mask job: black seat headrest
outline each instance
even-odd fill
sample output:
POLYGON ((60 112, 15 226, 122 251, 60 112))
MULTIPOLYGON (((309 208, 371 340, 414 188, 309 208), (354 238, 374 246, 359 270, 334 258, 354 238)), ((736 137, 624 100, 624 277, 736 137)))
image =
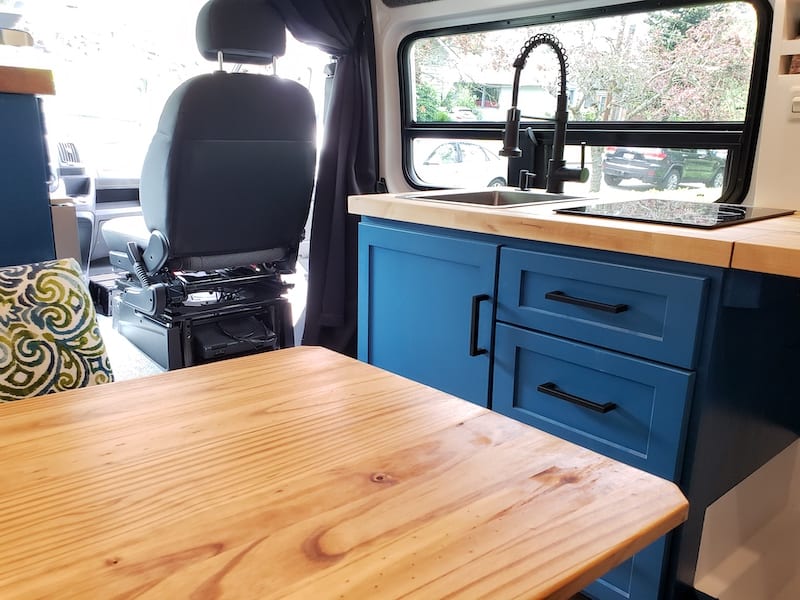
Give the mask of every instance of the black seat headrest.
POLYGON ((199 51, 206 59, 217 60, 219 51, 222 51, 224 59, 230 62, 254 64, 269 64, 273 58, 285 54, 286 34, 285 24, 279 13, 265 0, 210 0, 201 9, 197 17, 196 36, 199 51))

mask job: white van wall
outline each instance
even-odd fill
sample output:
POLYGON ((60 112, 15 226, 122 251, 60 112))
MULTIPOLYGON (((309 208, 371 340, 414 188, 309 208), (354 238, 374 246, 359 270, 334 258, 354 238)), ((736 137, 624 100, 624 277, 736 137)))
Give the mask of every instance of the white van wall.
POLYGON ((785 74, 790 56, 795 53, 800 54, 800 40, 795 39, 800 32, 800 0, 772 0, 774 8, 774 22, 768 69, 768 80, 753 180, 747 201, 759 205, 800 209, 800 194, 798 188, 797 172, 800 167, 800 119, 793 119, 791 115, 793 97, 800 99, 800 74, 794 75, 785 74))
MULTIPOLYGON (((442 0, 390 9, 380 0, 372 0, 377 59, 381 175, 385 177, 390 191, 397 192, 411 189, 403 177, 402 168, 398 47, 403 38, 415 32, 448 26, 490 21, 626 3, 622 1, 577 0, 570 2, 547 0, 497 0, 490 3, 485 0, 442 0)), ((767 88, 754 172, 747 202, 767 206, 800 208, 800 196, 794 174, 800 165, 800 121, 790 118, 792 98, 800 95, 800 75, 785 75, 787 56, 793 53, 800 54, 800 40, 794 40, 800 20, 800 0, 772 0, 775 12, 767 88)), ((513 70, 509 64, 509 80, 513 79, 513 70)))

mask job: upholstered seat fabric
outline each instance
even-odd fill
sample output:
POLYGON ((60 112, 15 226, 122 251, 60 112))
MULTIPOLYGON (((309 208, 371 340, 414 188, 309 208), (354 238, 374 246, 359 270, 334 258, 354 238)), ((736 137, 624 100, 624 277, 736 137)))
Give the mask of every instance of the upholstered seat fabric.
POLYGON ((95 310, 77 262, 73 258, 0 268, 0 401, 9 401, 113 381, 113 374, 97 324, 95 310))
MULTIPOLYGON (((174 259, 242 254, 297 246, 308 214, 314 178, 316 143, 314 105, 310 93, 297 82, 257 74, 216 72, 196 77, 179 86, 168 99, 143 164, 140 189, 142 211, 148 230, 161 232, 168 242, 170 265, 174 259)), ((233 261, 225 266, 240 266, 233 261)))

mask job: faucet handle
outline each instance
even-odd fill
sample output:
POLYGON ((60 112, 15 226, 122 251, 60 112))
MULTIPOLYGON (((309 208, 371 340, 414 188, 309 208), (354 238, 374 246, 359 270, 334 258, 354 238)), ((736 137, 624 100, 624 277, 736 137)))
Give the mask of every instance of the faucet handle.
POLYGON ((520 170, 519 175, 519 186, 520 191, 527 191, 533 184, 534 179, 536 175, 528 170, 520 170))
POLYGON ((589 178, 590 174, 589 170, 585 166, 585 157, 586 143, 584 140, 581 144, 581 155, 580 168, 578 171, 577 181, 581 183, 585 183, 589 178))
MULTIPOLYGON (((558 164, 552 164, 554 162, 551 160, 551 169, 553 169, 553 177, 556 181, 563 182, 574 182, 585 183, 590 178, 590 171, 585 166, 585 156, 586 142, 581 142, 581 155, 580 168, 567 168, 563 160, 558 164)), ((557 193, 563 193, 563 188, 560 188, 557 193)))

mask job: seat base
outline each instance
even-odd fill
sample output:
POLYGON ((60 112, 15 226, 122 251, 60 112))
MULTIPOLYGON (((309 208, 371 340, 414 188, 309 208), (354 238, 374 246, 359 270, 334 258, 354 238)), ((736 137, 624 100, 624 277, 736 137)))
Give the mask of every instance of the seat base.
POLYGON ((118 331, 162 367, 171 370, 229 357, 294 346, 294 335, 291 306, 283 294, 292 286, 281 281, 279 273, 262 268, 232 269, 210 273, 185 273, 171 277, 164 284, 169 301, 164 309, 153 315, 137 306, 137 300, 144 288, 136 278, 124 274, 115 281, 119 292, 113 306, 114 318, 118 331))
POLYGON ((148 317, 124 302, 119 302, 114 308, 118 331, 161 367, 168 371, 223 359, 294 346, 294 337, 290 304, 286 298, 272 298, 257 306, 219 314, 212 310, 195 313, 173 321, 162 317, 148 317))

